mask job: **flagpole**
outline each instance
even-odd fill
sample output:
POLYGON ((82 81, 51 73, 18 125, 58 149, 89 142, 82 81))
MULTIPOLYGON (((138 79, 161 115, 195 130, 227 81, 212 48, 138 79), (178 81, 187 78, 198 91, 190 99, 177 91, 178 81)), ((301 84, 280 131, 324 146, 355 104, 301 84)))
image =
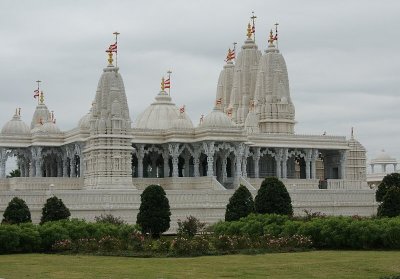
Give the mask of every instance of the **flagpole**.
POLYGON ((173 71, 169 70, 167 72, 168 74, 169 84, 170 82, 168 90, 168 95, 170 95, 171 83, 170 77, 172 72, 173 71))
POLYGON ((279 48, 278 45, 278 32, 277 27, 279 24, 280 23, 275 23, 275 31, 276 43, 276 47, 279 48))
POLYGON ((234 58, 236 61, 236 46, 237 42, 233 42, 233 44, 234 48, 233 48, 235 56, 234 58))
POLYGON ((115 44, 117 45, 116 54, 116 60, 115 58, 116 64, 116 68, 118 64, 118 47, 117 40, 118 36, 120 33, 116 31, 117 32, 112 33, 115 35, 115 44))
POLYGON ((254 15, 254 11, 252 11, 252 17, 251 17, 253 25, 252 29, 254 30, 253 37, 254 35, 254 42, 256 42, 255 27, 255 19, 258 17, 254 15))
POLYGON ((40 96, 40 89, 39 84, 42 82, 39 80, 35 81, 37 82, 37 88, 39 95, 37 99, 38 99, 38 104, 39 106, 40 96))

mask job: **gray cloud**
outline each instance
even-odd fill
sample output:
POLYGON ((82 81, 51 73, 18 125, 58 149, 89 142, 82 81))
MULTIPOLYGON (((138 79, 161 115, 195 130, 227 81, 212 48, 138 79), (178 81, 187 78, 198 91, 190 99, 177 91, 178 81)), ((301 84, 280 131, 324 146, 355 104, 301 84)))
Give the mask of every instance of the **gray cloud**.
POLYGON ((0 33, 3 41, 0 53, 2 68, 0 77, 1 89, 0 118, 2 124, 10 119, 16 106, 22 107, 23 119, 29 124, 35 107, 35 102, 32 97, 36 79, 42 79, 48 107, 55 111, 59 127, 64 130, 73 128, 90 107, 102 69, 106 64, 105 47, 113 41, 112 31, 118 30, 121 34, 119 44, 119 66, 124 79, 131 115, 133 119, 151 103, 159 90, 160 77, 170 68, 173 72, 173 87, 171 92, 174 102, 178 105, 186 104, 187 110, 195 124, 201 115, 211 111, 214 102, 217 81, 227 49, 235 40, 241 45, 245 39, 246 27, 252 9, 257 13, 257 43, 260 49, 265 49, 268 32, 276 21, 280 22, 279 47, 285 57, 288 66, 292 98, 296 107, 297 133, 318 134, 327 133, 349 136, 351 126, 355 127, 356 136, 369 151, 368 156, 372 157, 383 148, 400 160, 399 98, 400 42, 398 35, 400 2, 396 1, 269 1, 164 1, 22 1, 0 0, 0 33))

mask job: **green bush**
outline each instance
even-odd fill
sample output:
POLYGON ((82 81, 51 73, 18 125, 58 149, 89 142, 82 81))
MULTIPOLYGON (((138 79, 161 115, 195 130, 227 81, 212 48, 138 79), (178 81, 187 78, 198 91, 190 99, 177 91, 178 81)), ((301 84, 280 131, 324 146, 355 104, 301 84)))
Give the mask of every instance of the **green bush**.
POLYGON ((29 209, 24 200, 21 199, 17 197, 14 197, 9 203, 7 207, 4 212, 3 217, 2 223, 7 224, 18 224, 22 223, 31 222, 31 214, 29 209))
POLYGON ((380 217, 392 217, 399 216, 400 214, 400 188, 396 187, 392 187, 387 190, 387 191, 383 198, 382 203, 379 205, 377 215, 380 217))
POLYGON ((64 219, 68 219, 71 215, 69 210, 62 201, 62 200, 54 196, 48 199, 47 200, 42 210, 41 224, 51 221, 55 221, 64 219))
POLYGON ((198 233, 202 233, 205 228, 206 224, 202 222, 201 222, 196 218, 193 216, 188 216, 185 221, 178 220, 178 226, 177 235, 180 236, 193 237, 198 233))
POLYGON ((18 225, 1 225, 0 228, 0 253, 10 253, 18 251, 19 246, 20 242, 20 229, 18 225))
POLYGON ((111 214, 107 214, 105 215, 96 216, 95 218, 95 221, 98 223, 108 223, 116 225, 120 225, 125 224, 127 223, 120 217, 116 217, 111 214))
POLYGON ((393 173, 385 176, 379 186, 376 192, 376 201, 378 202, 382 202, 384 197, 389 189, 394 187, 396 188, 400 188, 400 174, 398 173, 393 173))
POLYGON ((311 239, 314 247, 318 248, 341 249, 396 249, 400 248, 400 217, 390 218, 365 218, 343 217, 333 217, 315 218, 308 220, 294 220, 282 215, 255 215, 253 214, 238 221, 228 222, 220 222, 212 226, 215 236, 240 236, 247 235, 253 238, 267 235, 271 237, 289 237, 295 235, 302 235, 311 239))
POLYGON ((36 252, 40 250, 41 244, 41 238, 38 230, 38 226, 30 223, 19 224, 20 231, 19 238, 19 248, 18 250, 22 252, 36 252))
POLYGON ((268 213, 272 214, 291 215, 293 214, 293 209, 291 203, 291 199, 289 194, 285 186, 278 178, 274 177, 268 177, 263 181, 255 199, 255 212, 262 214, 268 213))
POLYGON ((158 238, 160 234, 168 230, 170 226, 170 219, 171 213, 168 199, 164 190, 161 186, 157 185, 150 185, 145 189, 141 195, 141 203, 137 217, 137 223, 141 228, 143 233, 149 234, 153 237, 158 238))
POLYGON ((234 193, 230 199, 226 209, 225 217, 225 221, 233 221, 238 220, 243 217, 245 217, 254 212, 254 203, 253 198, 249 190, 244 186, 240 185, 238 189, 234 193))

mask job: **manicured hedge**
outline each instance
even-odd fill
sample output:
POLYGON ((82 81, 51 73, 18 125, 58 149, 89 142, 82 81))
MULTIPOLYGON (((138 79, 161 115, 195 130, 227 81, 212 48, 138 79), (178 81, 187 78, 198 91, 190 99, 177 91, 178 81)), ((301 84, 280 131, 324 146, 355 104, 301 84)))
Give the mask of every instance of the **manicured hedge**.
POLYGON ((71 220, 63 220, 51 222, 47 222, 42 225, 25 224, 17 225, 0 225, 0 253, 27 252, 47 252, 52 251, 53 246, 60 241, 76 241, 84 239, 91 239, 98 244, 103 239, 107 237, 111 237, 116 239, 128 241, 131 235, 138 231, 136 226, 124 224, 118 225, 107 223, 89 223, 82 220, 73 219, 71 220))
POLYGON ((311 220, 293 219, 286 216, 274 215, 257 215, 253 214, 238 221, 228 222, 220 222, 213 226, 214 232, 218 235, 234 235, 238 236, 243 235, 255 236, 270 235, 277 237, 299 235, 310 237, 315 248, 329 248, 340 249, 344 248, 359 249, 370 249, 375 248, 396 249, 400 249, 400 217, 392 218, 378 218, 342 217, 328 217, 312 218, 311 220))

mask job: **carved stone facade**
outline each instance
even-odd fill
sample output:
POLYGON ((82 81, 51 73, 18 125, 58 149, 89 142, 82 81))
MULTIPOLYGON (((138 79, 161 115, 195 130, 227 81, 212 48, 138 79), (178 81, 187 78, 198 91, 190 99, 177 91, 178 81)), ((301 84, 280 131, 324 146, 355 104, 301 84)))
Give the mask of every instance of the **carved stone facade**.
POLYGON ((130 222, 134 222, 141 191, 149 184, 159 184, 165 188, 173 209, 173 219, 181 218, 186 214, 192 214, 210 223, 223 218, 225 205, 235 189, 242 184, 255 194, 265 176, 276 176, 284 181, 292 197, 296 213, 300 214, 302 209, 314 209, 330 214, 350 214, 370 215, 375 212, 374 191, 366 187, 365 173, 366 167, 364 147, 352 137, 348 140, 341 136, 313 135, 299 135, 294 133, 295 119, 295 109, 290 96, 288 75, 284 58, 272 41, 263 55, 249 35, 238 55, 236 63, 230 61, 224 66, 218 82, 215 108, 195 127, 187 114, 173 103, 170 95, 162 89, 155 97, 155 101, 137 117, 132 126, 123 81, 118 68, 112 65, 112 59, 101 75, 91 110, 79 122, 78 127, 62 133, 56 125, 54 117, 45 104, 43 94, 33 116, 30 129, 21 119, 19 110, 4 126, 0 134, 0 200, 4 201, 0 207, 0 212, 4 210, 4 204, 15 195, 25 198, 35 211, 48 195, 55 194, 63 198, 75 217, 91 219, 95 216, 107 212, 124 217, 130 222), (9 157, 15 157, 22 178, 6 178, 6 162, 9 157))

